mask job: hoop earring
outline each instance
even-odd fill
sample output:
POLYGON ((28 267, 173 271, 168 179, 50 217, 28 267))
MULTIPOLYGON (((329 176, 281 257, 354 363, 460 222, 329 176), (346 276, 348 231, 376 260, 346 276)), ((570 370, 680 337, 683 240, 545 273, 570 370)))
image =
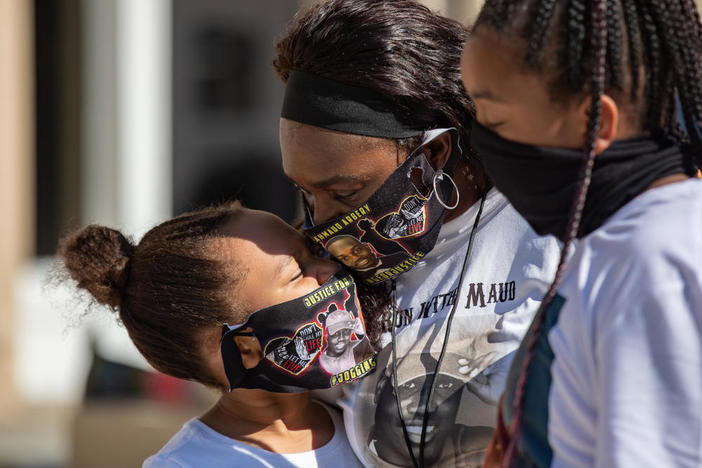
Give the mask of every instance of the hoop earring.
POLYGON ((437 198, 437 201, 445 208, 449 210, 455 209, 458 205, 460 200, 460 194, 458 188, 456 184, 449 174, 445 173, 440 168, 435 174, 433 178, 433 184, 434 192, 437 198), (456 200, 452 207, 450 206, 442 200, 437 189, 437 181, 443 181, 444 177, 448 179, 451 183, 456 193, 456 200))

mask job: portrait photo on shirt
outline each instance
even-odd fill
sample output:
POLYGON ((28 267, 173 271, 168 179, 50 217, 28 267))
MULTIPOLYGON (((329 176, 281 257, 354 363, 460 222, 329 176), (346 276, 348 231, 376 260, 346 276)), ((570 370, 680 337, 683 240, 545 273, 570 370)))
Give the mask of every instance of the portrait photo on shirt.
POLYGON ((436 372, 438 353, 411 353, 398 360, 398 383, 395 391, 393 384, 393 370, 391 354, 386 348, 378 357, 378 370, 373 391, 367 395, 373 399, 373 413, 368 415, 367 449, 380 466, 405 466, 408 459, 408 448, 404 436, 395 393, 399 396, 399 403, 410 444, 415 456, 419 457, 423 421, 430 386, 435 379, 430 405, 424 441, 424 461, 427 466, 458 467, 480 467, 488 443, 494 430, 491 418, 493 414, 490 403, 466 379, 481 380, 475 373, 482 363, 468 361, 465 356, 452 352, 445 353, 441 368, 436 372), (467 412, 471 412, 473 417, 466 418, 467 412))

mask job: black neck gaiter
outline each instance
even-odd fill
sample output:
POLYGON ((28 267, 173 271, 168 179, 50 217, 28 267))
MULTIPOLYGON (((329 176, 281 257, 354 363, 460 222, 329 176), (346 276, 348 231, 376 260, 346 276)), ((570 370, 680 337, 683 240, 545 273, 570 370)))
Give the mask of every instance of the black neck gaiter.
MULTIPOLYGON (((578 176, 583 157, 582 150, 565 149, 552 147, 538 147, 505 139, 476 122, 472 126, 471 143, 480 156, 486 170, 496 186, 539 235, 552 234, 563 240, 566 229, 566 225, 578 182, 578 176)), ((656 180, 669 175, 686 173, 686 159, 678 146, 664 138, 637 138, 614 142, 607 150, 596 156, 590 185, 577 237, 584 237, 599 227, 615 212, 645 190, 656 180)))

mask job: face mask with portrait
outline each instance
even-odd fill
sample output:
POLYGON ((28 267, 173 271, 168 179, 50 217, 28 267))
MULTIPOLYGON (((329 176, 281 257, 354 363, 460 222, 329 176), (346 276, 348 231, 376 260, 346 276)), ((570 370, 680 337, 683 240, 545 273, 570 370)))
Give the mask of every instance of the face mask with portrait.
POLYGON ((311 212, 306 205, 306 218, 303 230, 310 238, 321 245, 336 259, 356 272, 356 276, 368 284, 377 284, 395 277, 409 270, 435 246, 446 210, 457 206, 457 200, 450 206, 453 194, 458 198, 458 190, 450 176, 456 157, 460 152, 455 129, 437 129, 426 133, 423 143, 386 179, 378 190, 361 206, 350 212, 320 224, 313 226, 311 212), (444 169, 434 170, 422 150, 424 146, 438 136, 448 131, 452 133, 454 151, 444 169))
POLYGON ((296 393, 315 389, 328 388, 360 379, 376 370, 375 354, 366 335, 354 281, 345 269, 341 268, 317 289, 302 297, 256 311, 242 325, 225 325, 221 342, 221 352, 226 375, 231 389, 236 388, 258 389, 282 393, 296 393), (254 336, 261 345, 262 359, 254 368, 246 369, 243 365, 240 352, 235 340, 236 336, 254 336))

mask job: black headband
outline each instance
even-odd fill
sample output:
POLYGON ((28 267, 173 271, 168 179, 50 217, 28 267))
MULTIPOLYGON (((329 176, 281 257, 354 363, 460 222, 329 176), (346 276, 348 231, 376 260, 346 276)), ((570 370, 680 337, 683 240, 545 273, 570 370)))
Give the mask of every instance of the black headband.
POLYGON ((352 86, 304 72, 292 70, 287 81, 281 117, 301 123, 346 133, 385 138, 405 138, 422 134, 424 129, 401 123, 394 112, 396 108, 393 102, 373 89, 352 86))

